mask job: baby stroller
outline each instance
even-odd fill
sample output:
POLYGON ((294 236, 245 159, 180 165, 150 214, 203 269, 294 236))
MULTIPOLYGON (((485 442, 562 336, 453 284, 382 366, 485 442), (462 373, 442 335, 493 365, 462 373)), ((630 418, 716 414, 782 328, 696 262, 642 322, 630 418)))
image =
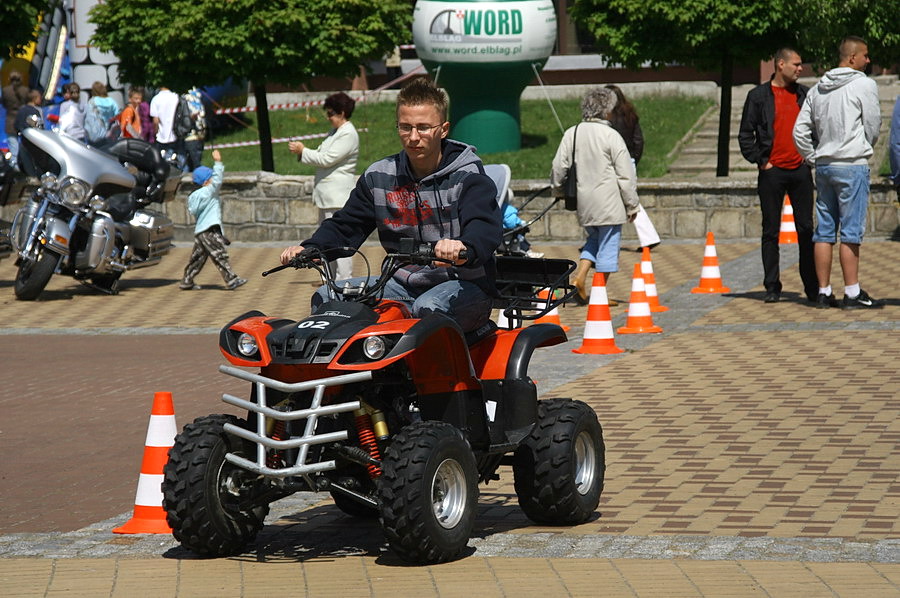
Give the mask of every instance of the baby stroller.
POLYGON ((509 186, 511 178, 511 170, 507 164, 489 164, 484 166, 486 174, 493 180, 497 189, 497 201, 503 215, 503 237, 501 245, 497 251, 498 255, 504 255, 534 258, 542 258, 544 254, 532 250, 530 244, 524 236, 530 232, 530 226, 542 218, 556 203, 561 198, 556 198, 528 222, 519 217, 519 210, 523 209, 534 199, 548 190, 549 186, 541 188, 531 193, 518 209, 511 202, 514 195, 509 186))

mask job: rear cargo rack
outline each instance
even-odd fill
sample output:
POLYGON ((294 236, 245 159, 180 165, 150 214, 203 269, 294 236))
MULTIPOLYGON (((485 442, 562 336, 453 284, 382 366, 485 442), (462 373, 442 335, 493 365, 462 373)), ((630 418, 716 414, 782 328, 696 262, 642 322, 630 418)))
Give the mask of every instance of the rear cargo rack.
POLYGON ((520 327, 523 322, 538 319, 572 298, 577 291, 569 282, 569 277, 577 265, 572 260, 562 259, 538 259, 515 256, 496 256, 496 286, 499 294, 494 300, 494 307, 502 310, 509 323, 510 328, 520 327))

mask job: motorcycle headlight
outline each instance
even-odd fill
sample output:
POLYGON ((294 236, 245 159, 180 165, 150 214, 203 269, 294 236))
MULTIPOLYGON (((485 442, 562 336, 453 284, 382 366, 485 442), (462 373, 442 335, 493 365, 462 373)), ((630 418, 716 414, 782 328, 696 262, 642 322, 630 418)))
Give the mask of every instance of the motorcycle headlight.
POLYGON ((252 356, 258 352, 258 346, 256 340, 253 336, 247 333, 243 333, 238 337, 237 344, 237 348, 240 353, 245 356, 248 357, 252 356))
POLYGON ((385 355, 386 345, 384 339, 379 336, 371 336, 366 338, 363 344, 363 351, 366 357, 372 360, 376 360, 381 358, 385 355))
POLYGON ((89 185, 83 181, 68 176, 61 184, 59 190, 59 196, 63 204, 72 207, 79 207, 87 201, 91 190, 89 185))

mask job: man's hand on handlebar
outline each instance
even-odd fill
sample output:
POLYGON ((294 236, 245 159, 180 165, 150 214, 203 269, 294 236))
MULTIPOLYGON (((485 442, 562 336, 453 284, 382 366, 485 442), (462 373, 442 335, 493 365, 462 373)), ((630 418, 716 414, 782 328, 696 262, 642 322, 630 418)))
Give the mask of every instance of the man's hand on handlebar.
POLYGON ((458 240, 452 239, 442 239, 437 241, 434 247, 434 254, 437 259, 446 261, 436 261, 435 266, 448 267, 452 265, 460 265, 466 262, 466 259, 461 259, 459 253, 466 250, 465 244, 458 240))
POLYGON ((293 258, 304 250, 303 246, 298 245, 296 246, 291 246, 287 248, 281 253, 280 260, 283 265, 287 265, 293 258))

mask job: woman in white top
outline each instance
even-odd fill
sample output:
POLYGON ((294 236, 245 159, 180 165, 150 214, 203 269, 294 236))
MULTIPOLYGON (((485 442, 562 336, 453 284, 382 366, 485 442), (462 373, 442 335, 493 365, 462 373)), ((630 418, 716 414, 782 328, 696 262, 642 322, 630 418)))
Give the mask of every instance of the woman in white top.
POLYGON ((585 281, 591 267, 608 277, 610 273, 618 271, 618 258, 622 223, 634 221, 640 204, 636 188, 636 175, 625 141, 608 120, 617 100, 613 91, 605 88, 595 88, 587 93, 581 104, 583 121, 565 132, 552 164, 551 183, 554 193, 562 195, 562 182, 568 172, 573 156, 577 165, 577 216, 587 235, 573 282, 582 303, 587 303, 591 292, 585 281))
MULTIPOLYGON (((296 155, 301 163, 317 166, 314 182, 313 199, 319 210, 319 223, 332 216, 334 212, 343 207, 356 183, 355 171, 359 152, 359 138, 356 129, 350 121, 356 102, 344 92, 338 92, 327 97, 324 103, 326 115, 333 128, 316 150, 307 148, 301 141, 293 141, 289 143, 289 150, 296 155)), ((335 280, 341 280, 352 278, 352 257, 343 257, 330 262, 331 267, 336 273, 335 280)))

